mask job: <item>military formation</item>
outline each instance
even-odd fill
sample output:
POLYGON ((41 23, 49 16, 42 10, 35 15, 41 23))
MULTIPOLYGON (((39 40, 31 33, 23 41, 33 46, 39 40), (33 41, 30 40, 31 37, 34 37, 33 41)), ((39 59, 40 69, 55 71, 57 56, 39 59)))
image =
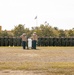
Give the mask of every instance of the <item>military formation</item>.
POLYGON ((26 33, 23 33, 22 35, 20 35, 20 37, 7 37, 5 36, 5 37, 0 37, 0 46, 22 46, 24 50, 24 48, 27 48, 28 49, 28 45, 30 45, 30 46, 33 49, 33 48, 35 49, 36 48, 36 44, 37 46, 74 46, 74 37, 68 37, 68 38, 67 37, 39 37, 36 35, 36 32, 33 33, 30 37, 27 37, 26 33), (25 35, 26 39, 21 38, 23 37, 23 35, 25 35), (24 40, 25 40, 25 45, 23 43, 24 40), (29 43, 28 40, 30 40, 30 44, 28 44, 29 43), (24 46, 25 46, 25 47, 24 46))

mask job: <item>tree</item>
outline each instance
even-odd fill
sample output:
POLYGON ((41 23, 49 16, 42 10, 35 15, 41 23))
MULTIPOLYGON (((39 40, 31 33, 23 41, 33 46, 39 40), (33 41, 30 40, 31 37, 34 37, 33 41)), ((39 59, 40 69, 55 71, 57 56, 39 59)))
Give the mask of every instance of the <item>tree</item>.
POLYGON ((53 37, 58 35, 58 31, 51 27, 52 26, 46 25, 44 27, 43 23, 40 27, 40 28, 42 32, 42 36, 47 37, 53 37), (56 33, 55 34, 55 32, 56 32, 56 33))
POLYGON ((68 33, 70 37, 74 37, 74 31, 73 30, 69 30, 68 33))
POLYGON ((59 37, 65 37, 66 35, 64 30, 59 30, 59 37))
POLYGON ((8 34, 7 30, 3 30, 5 31, 1 31, 0 36, 4 36, 2 37, 7 36, 8 36, 8 34))
POLYGON ((23 33, 25 32, 24 25, 20 24, 17 26, 15 26, 13 30, 12 30, 14 34, 14 36, 19 36, 23 33))

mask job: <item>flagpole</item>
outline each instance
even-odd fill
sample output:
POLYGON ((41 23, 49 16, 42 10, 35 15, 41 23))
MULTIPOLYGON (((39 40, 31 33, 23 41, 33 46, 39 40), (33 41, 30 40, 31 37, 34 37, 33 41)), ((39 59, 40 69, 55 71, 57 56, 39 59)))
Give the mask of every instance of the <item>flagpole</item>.
POLYGON ((36 27, 38 25, 38 21, 37 16, 35 17, 36 23, 36 27))
POLYGON ((37 16, 35 17, 36 23, 36 27, 38 25, 38 21, 37 16))

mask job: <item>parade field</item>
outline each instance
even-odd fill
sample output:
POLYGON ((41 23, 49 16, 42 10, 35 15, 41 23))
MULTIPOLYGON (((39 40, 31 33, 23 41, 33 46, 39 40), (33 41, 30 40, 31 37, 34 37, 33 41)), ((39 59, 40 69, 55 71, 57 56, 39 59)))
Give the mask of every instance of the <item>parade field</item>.
POLYGON ((23 50, 22 47, 0 47, 0 75, 74 75, 74 47, 37 47, 37 49, 36 50, 32 49, 28 49, 27 51, 27 49, 23 50))

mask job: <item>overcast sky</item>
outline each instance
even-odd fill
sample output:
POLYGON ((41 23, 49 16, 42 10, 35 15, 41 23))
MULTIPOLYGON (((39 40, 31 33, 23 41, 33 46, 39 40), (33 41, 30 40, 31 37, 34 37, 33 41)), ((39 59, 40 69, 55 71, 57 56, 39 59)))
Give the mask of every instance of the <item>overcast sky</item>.
POLYGON ((25 27, 29 28, 33 27, 37 25, 40 26, 40 24, 44 24, 45 20, 46 21, 48 22, 50 26, 54 27, 58 27, 60 29, 70 29, 74 28, 74 0, 0 0, 0 25, 2 26, 2 30, 10 30, 14 28, 14 26, 19 25, 17 24, 22 24, 24 25, 25 23, 25 27), (34 20, 35 16, 37 16, 37 24, 36 22, 35 18, 34 20))

